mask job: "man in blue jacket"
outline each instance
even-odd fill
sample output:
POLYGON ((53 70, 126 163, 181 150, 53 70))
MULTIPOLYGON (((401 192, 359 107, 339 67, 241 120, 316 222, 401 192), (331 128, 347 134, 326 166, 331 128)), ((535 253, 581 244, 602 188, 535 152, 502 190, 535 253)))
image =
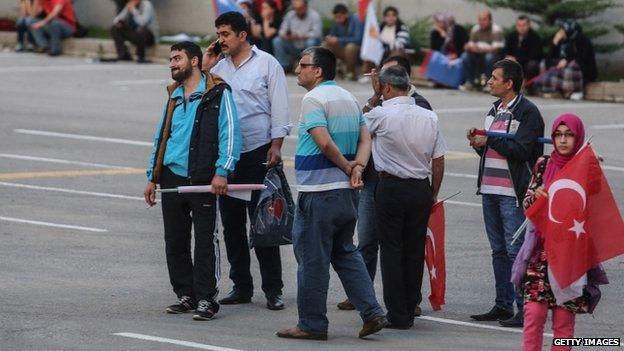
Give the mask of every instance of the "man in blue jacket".
POLYGON ((155 196, 157 183, 163 188, 193 185, 212 185, 213 193, 198 193, 190 194, 162 193, 162 209, 164 225, 166 256, 170 281, 179 300, 165 309, 169 313, 177 314, 195 311, 194 320, 210 320, 219 311, 219 305, 216 301, 219 272, 219 243, 215 235, 216 207, 216 196, 227 194, 227 177, 234 169, 239 158, 242 143, 236 108, 229 86, 218 76, 202 72, 202 51, 195 43, 181 42, 172 46, 169 65, 174 83, 167 88, 169 96, 161 122, 156 132, 147 170, 148 183, 144 192, 145 200, 150 207, 156 205, 155 196), (193 226, 195 238, 194 259, 191 261, 191 228, 193 226))
POLYGON ((337 58, 343 60, 346 66, 347 71, 345 77, 348 79, 354 80, 356 76, 356 67, 358 62, 363 32, 363 25, 356 14, 351 14, 344 4, 338 3, 333 10, 334 20, 329 33, 325 38, 323 42, 323 46, 331 50, 337 58))

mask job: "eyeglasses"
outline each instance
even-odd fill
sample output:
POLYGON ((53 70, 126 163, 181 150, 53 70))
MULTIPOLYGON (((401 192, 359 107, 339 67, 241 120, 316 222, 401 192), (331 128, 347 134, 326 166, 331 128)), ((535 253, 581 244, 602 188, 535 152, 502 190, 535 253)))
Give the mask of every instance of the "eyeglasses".
POLYGON ((299 63, 299 66, 303 68, 308 67, 318 67, 318 65, 313 63, 299 63))
POLYGON ((555 132, 553 135, 554 138, 556 139, 561 138, 563 137, 567 139, 567 138, 571 138, 575 137, 575 134, 571 132, 559 133, 561 132, 555 132))

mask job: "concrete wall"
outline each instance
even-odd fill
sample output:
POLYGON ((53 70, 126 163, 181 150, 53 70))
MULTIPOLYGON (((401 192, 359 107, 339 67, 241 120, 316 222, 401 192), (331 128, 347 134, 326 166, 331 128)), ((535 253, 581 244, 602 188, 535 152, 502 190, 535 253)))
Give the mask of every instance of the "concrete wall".
MULTIPOLYGON (((213 23, 215 18, 212 7, 212 0, 152 0, 157 10, 162 34, 176 34, 182 32, 205 35, 214 33, 213 23)), ((459 23, 476 23, 476 14, 487 7, 465 0, 374 0, 377 6, 378 11, 389 5, 396 6, 401 12, 400 16, 405 22, 409 23, 419 18, 430 16, 433 12, 452 9, 459 23)), ((115 7, 112 0, 74 0, 77 15, 82 23, 89 26, 108 27, 115 14, 115 7)), ((624 49, 612 54, 598 56, 601 66, 624 73, 624 49)), ((310 0, 311 6, 317 9, 325 16, 331 16, 331 10, 336 3, 342 2, 353 8, 357 8, 357 0, 310 0)), ((624 17, 624 0, 616 0, 622 6, 614 8, 600 16, 599 20, 614 23, 621 22, 624 17)), ((493 10, 494 22, 504 26, 509 26, 513 23, 518 14, 508 10, 493 10)), ((18 0, 0 0, 0 17, 16 17, 18 13, 18 0)), ((624 41, 621 35, 614 33, 602 40, 608 41, 624 41)))

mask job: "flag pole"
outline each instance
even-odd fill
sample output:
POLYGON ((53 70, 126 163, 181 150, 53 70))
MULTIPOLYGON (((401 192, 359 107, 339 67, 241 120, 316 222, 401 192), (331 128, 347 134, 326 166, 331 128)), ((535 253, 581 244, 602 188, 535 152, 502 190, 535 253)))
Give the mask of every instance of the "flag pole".
POLYGON ((443 202, 448 200, 459 195, 460 193, 461 195, 461 191, 457 191, 457 192, 440 200, 433 205, 436 205, 443 202))
POLYGON ((528 218, 527 218, 513 235, 511 245, 513 245, 522 234, 527 227, 530 221, 528 218))

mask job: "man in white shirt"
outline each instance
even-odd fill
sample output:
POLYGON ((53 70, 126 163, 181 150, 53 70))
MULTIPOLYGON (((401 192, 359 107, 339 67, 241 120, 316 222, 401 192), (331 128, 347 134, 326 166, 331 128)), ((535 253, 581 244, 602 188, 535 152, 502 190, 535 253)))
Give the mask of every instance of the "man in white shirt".
POLYGON ((373 137, 373 145, 372 150, 375 168, 379 173, 379 182, 375 196, 375 205, 381 253, 381 267, 384 297, 390 328, 409 329, 413 325, 415 308, 422 281, 427 224, 431 208, 436 201, 443 175, 446 146, 438 125, 437 115, 433 112, 416 105, 413 98, 409 96, 410 80, 405 69, 399 66, 393 66, 380 71, 379 80, 384 101, 382 105, 374 108, 364 115, 369 130, 373 137))
MULTIPOLYGON (((223 78, 231 87, 238 114, 243 141, 240 159, 228 183, 263 183, 268 168, 275 166, 281 161, 281 149, 284 137, 288 135, 292 127, 288 112, 288 92, 284 72, 276 59, 269 54, 249 44, 247 37, 249 30, 248 23, 243 15, 237 12, 226 12, 217 18, 215 22, 218 39, 225 57, 212 68, 211 72, 223 78)), ((249 303, 253 294, 253 283, 250 271, 250 258, 247 234, 247 214, 252 215, 259 198, 259 191, 254 191, 250 202, 228 197, 221 197, 219 201, 220 211, 224 228, 224 240, 226 245, 227 257, 231 267, 229 275, 234 284, 233 290, 218 302, 225 304, 249 303)), ((281 263, 279 246, 272 247, 255 247, 262 279, 262 289, 267 300, 267 309, 280 310, 285 307, 281 298, 283 285, 281 277, 281 263)))

